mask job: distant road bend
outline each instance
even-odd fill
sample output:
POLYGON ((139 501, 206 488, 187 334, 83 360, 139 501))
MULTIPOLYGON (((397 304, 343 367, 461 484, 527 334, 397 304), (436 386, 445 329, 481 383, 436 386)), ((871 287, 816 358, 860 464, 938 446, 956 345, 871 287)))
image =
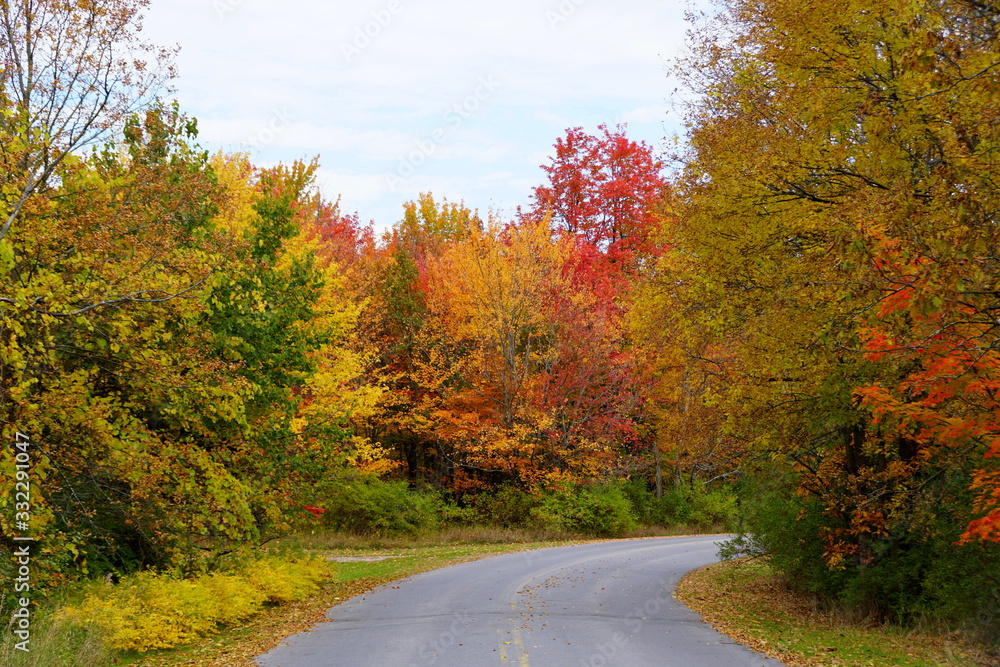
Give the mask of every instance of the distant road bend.
POLYGON ((329 621, 288 639, 287 643, 255 659, 263 667, 482 667, 507 664, 525 667, 757 667, 782 665, 717 633, 673 597, 674 586, 684 573, 715 561, 719 536, 694 536, 614 541, 506 554, 423 573, 350 599, 328 611, 329 621))

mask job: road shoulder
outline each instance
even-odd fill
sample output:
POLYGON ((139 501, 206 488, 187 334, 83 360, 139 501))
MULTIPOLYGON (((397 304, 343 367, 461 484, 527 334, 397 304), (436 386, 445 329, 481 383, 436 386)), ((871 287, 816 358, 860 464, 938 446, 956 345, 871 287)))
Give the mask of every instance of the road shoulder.
POLYGON ((676 590, 677 597, 723 634, 791 667, 862 665, 877 667, 919 667, 934 665, 949 667, 976 667, 996 664, 996 657, 991 657, 956 634, 943 635, 892 626, 874 626, 863 621, 852 621, 839 614, 824 610, 810 596, 792 592, 762 559, 741 559, 713 564, 687 574, 679 583, 676 590))

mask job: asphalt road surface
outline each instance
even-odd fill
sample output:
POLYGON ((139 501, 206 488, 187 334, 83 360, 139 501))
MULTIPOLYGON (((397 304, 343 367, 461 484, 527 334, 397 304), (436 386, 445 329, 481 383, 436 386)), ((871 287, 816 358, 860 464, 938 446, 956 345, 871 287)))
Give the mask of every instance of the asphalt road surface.
POLYGON ((262 667, 482 667, 498 665, 545 667, 667 667, 754 667, 782 665, 715 632, 693 612, 673 598, 674 585, 684 573, 717 560, 718 535, 612 541, 507 554, 427 572, 376 589, 329 609, 328 622, 286 639, 287 643, 255 659, 262 667))

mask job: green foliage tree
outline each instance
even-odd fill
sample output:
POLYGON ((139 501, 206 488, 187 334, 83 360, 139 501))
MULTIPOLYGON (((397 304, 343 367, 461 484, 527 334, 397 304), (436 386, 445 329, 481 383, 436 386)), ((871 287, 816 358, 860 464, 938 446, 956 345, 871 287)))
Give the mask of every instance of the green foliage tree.
MULTIPOLYGON (((48 532, 50 549, 63 552, 51 562, 62 568, 68 553, 86 571, 86 562, 123 567, 166 561, 179 545, 166 535, 177 535, 185 519, 172 510, 168 486, 156 486, 150 478, 174 472, 190 478, 215 467, 180 442, 199 430, 204 413, 232 410, 235 392, 225 376, 212 378, 217 368, 199 363, 204 336, 191 326, 200 311, 198 296, 212 270, 224 257, 225 240, 213 227, 215 189, 206 156, 190 148, 186 142, 194 127, 176 111, 155 107, 130 122, 123 147, 108 146, 88 159, 65 157, 57 171, 59 183, 29 199, 3 242, 9 250, 3 269, 9 296, 2 303, 2 417, 5 437, 19 431, 29 434, 40 446, 34 474, 44 481, 33 495, 36 509, 34 528, 48 532)), ((210 491, 201 495, 224 527, 241 511, 239 503, 217 502, 210 491)), ((198 491, 177 478, 176 490, 192 503, 198 491)))

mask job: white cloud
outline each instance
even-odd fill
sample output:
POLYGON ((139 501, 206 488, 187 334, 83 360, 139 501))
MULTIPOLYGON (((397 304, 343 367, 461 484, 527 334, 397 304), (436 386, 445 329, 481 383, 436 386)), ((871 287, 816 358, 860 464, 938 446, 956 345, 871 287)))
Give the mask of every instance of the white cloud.
POLYGON ((159 44, 181 44, 177 93, 183 109, 200 120, 201 139, 208 147, 253 147, 260 162, 320 155, 324 175, 348 206, 386 226, 397 220, 402 202, 426 189, 484 210, 497 201, 505 207, 527 202, 553 143, 569 125, 593 129, 599 123, 629 122, 630 135, 656 145, 671 126, 665 125, 673 83, 667 80, 664 64, 683 42, 682 2, 622 0, 613 4, 594 0, 510 0, 501 3, 442 0, 154 0, 146 22, 145 37, 159 44), (446 131, 429 157, 393 191, 386 180, 418 145, 442 129, 446 131), (499 84, 483 96, 482 80, 491 78, 499 84), (470 101, 468 111, 455 123, 455 109, 470 101), (290 119, 276 128, 277 117, 290 119))

